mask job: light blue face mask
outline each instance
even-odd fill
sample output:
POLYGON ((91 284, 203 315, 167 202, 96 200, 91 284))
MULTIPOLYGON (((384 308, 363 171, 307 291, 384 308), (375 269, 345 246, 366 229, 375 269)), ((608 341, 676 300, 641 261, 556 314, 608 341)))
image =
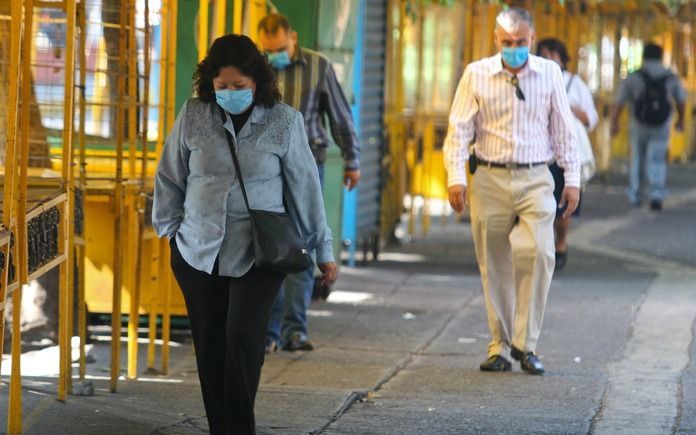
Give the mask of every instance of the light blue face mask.
POLYGON ((226 89, 215 91, 217 103, 228 112, 232 114, 239 114, 245 112, 250 107, 253 102, 254 95, 252 89, 245 89, 237 90, 226 89))
POLYGON ((528 59, 529 55, 529 47, 503 47, 501 55, 503 60, 506 65, 512 68, 519 68, 523 66, 528 59))
POLYGON ((287 68, 292 62, 290 58, 287 50, 284 50, 280 52, 271 53, 267 53, 268 59, 270 63, 274 68, 279 70, 287 68))

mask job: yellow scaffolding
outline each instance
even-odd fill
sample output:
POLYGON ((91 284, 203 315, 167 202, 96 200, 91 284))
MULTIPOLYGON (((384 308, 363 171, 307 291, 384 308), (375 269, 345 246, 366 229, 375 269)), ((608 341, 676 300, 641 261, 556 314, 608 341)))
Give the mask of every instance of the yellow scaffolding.
POLYGON ((23 286, 54 268, 59 266, 59 362, 58 399, 64 401, 72 388, 71 350, 72 306, 74 294, 75 185, 73 161, 74 90, 77 4, 75 0, 51 3, 28 0, 11 1, 11 49, 9 61, 9 72, 7 116, 7 137, 3 176, 3 231, 0 237, 3 257, 2 286, 2 317, 0 323, 4 332, 4 312, 10 295, 12 302, 12 332, 11 369, 7 429, 9 434, 20 434, 22 429, 21 347, 20 312, 23 286), (41 176, 46 171, 31 168, 36 162, 44 167, 47 163, 43 155, 31 155, 32 145, 46 146, 45 138, 41 142, 32 136, 32 116, 39 113, 33 102, 33 74, 36 52, 34 28, 38 12, 52 9, 64 14, 65 33, 64 40, 65 64, 63 68, 62 110, 61 154, 62 170, 59 176, 49 180, 41 176), (28 230, 47 217, 55 226, 48 230, 56 236, 54 248, 37 246, 34 234, 28 230), (14 265, 16 271, 15 276, 10 277, 14 265))

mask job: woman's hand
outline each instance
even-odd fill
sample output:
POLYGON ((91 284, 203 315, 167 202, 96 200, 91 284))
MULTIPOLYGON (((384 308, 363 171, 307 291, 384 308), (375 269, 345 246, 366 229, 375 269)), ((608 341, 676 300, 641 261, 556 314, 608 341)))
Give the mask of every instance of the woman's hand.
POLYGON ((328 262, 326 263, 322 263, 318 265, 319 268, 323 274, 322 280, 322 284, 326 287, 330 287, 336 280, 337 276, 337 267, 335 262, 328 262))

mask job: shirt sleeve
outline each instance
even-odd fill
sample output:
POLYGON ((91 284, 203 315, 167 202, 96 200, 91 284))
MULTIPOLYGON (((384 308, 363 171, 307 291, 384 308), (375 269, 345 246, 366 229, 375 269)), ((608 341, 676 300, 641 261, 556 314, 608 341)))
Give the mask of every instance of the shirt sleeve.
POLYGON ((589 121, 589 125, 586 130, 590 131, 594 130, 598 124, 599 118, 590 89, 584 81, 578 76, 575 81, 575 86, 577 90, 580 102, 580 107, 587 115, 589 121))
POLYGON ((443 147, 444 164, 448 175, 448 186, 467 184, 466 173, 466 163, 469 157, 468 145, 473 141, 475 134, 475 118, 479 110, 478 102, 473 91, 471 69, 467 67, 458 85, 450 112, 448 132, 443 147))
POLYGON ((322 111, 328 115, 331 132, 334 140, 341 150, 345 165, 345 170, 358 170, 360 167, 360 144, 354 126, 350 107, 332 67, 328 60, 320 96, 320 100, 322 111))
POLYGON ((567 97, 567 92, 564 85, 562 75, 559 68, 551 69, 553 90, 552 89, 549 131, 553 150, 558 165, 564 169, 565 185, 573 187, 580 187, 580 169, 579 160, 577 152, 577 139, 574 132, 575 122, 567 97))
POLYGON ((317 262, 321 264, 334 261, 331 231, 327 225, 322 193, 317 166, 309 147, 302 116, 298 111, 291 127, 290 140, 287 151, 282 159, 282 168, 285 185, 284 190, 288 203, 289 211, 294 218, 303 237, 310 248, 316 250, 317 262))
POLYGON ((164 146, 155 176, 154 193, 152 215, 152 224, 159 237, 166 236, 170 239, 175 236, 184 213, 184 204, 186 188, 186 181, 189 174, 188 164, 190 152, 185 143, 186 122, 187 102, 181 109, 170 134, 164 146))

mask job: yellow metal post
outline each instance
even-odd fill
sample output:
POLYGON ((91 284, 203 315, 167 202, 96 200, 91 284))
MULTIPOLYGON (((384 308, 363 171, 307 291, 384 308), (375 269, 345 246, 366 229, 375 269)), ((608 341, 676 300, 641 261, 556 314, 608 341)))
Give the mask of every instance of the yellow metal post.
POLYGON ((165 294, 162 324, 162 348, 161 373, 165 375, 168 374, 169 360, 169 346, 171 326, 171 296, 173 283, 171 272, 168 267, 169 263, 169 249, 167 240, 165 238, 160 241, 163 246, 160 251, 162 253, 160 258, 164 260, 163 264, 165 273, 162 278, 163 281, 165 294))
MULTIPOLYGON (((143 239, 145 227, 146 198, 147 192, 148 135, 149 87, 150 63, 150 43, 149 22, 145 19, 144 36, 144 49, 143 98, 141 142, 141 164, 138 194, 136 198, 137 226, 136 237, 135 279, 132 289, 129 322, 129 358, 128 377, 132 379, 137 378, 139 312, 141 295, 143 254, 145 241, 143 239)), ((149 0, 144 0, 145 17, 149 16, 149 0)))
MULTIPOLYGON (((168 106, 169 102, 167 93, 169 81, 174 79, 169 77, 170 70, 169 65, 169 57, 170 41, 163 37, 160 41, 160 79, 158 113, 158 133, 155 151, 156 158, 159 159, 162 151, 167 130, 168 114, 168 106)), ((155 363, 156 351, 155 342, 157 334, 156 326, 158 306, 156 302, 152 304, 149 323, 148 371, 152 372, 155 371, 155 363)), ((160 291, 156 293, 161 295, 162 283, 165 278, 165 274, 170 272, 164 267, 163 250, 164 246, 158 241, 152 243, 153 249, 157 249, 157 255, 151 254, 157 258, 156 267, 157 284, 160 291)), ((170 19, 169 4, 169 0, 162 0, 161 9, 161 35, 169 35, 170 19)))
MULTIPOLYGON (((86 102, 86 12, 84 2, 80 1, 78 10, 79 42, 78 54, 79 58, 79 78, 80 82, 79 105, 79 132, 78 136, 79 150, 79 185, 84 195, 86 184, 86 102)), ((85 293, 85 262, 86 258, 84 241, 77 247, 78 293, 78 332, 80 341, 79 346, 79 378, 84 380, 86 372, 86 360, 85 347, 87 332, 87 327, 85 293)), ((84 240, 86 219, 82 220, 82 235, 84 240)))
POLYGON ((128 89, 127 94, 128 106, 128 158, 129 166, 128 179, 136 178, 137 150, 137 137, 138 93, 138 64, 136 34, 135 24, 136 6, 135 0, 132 0, 128 8, 128 42, 127 46, 128 78, 128 89))
MULTIPOLYGON (((227 12, 227 0, 215 0, 214 7, 214 34, 216 38, 222 36, 226 34, 227 12)), ((176 7, 175 6, 175 1, 172 1, 172 8, 176 7)), ((175 23, 176 19, 171 22, 175 23)))
POLYGON ((168 32, 169 38, 167 41, 167 85, 166 100, 167 98, 166 112, 167 130, 171 129, 174 123, 176 115, 175 110, 176 76, 176 54, 178 13, 177 0, 169 0, 168 26, 168 32))
POLYGON ((147 371, 151 373, 155 371, 156 348, 157 326, 157 305, 154 301, 150 306, 149 316, 148 321, 148 335, 149 341, 148 345, 147 362, 147 371))
MULTIPOLYGON (((260 20, 266 15, 267 8, 265 0, 249 0, 248 19, 248 28, 246 33, 252 40, 257 41, 258 39, 257 25, 260 20)), ((234 17, 235 23, 237 19, 236 8, 234 17)))
POLYGON ((209 43, 209 4, 210 0, 199 0, 198 45, 198 57, 199 63, 206 56, 209 43))
MULTIPOLYGON (((244 0, 234 0, 233 19, 233 27, 232 32, 236 34, 241 34, 243 26, 243 6, 244 0)), ((253 22, 252 25, 256 25, 253 22)))
MULTIPOLYGON (((21 50, 23 34, 22 2, 18 1, 11 4, 11 45, 9 63, 9 78, 6 150, 5 157, 5 168, 17 168, 17 147, 19 96, 21 50)), ((3 189, 3 204, 2 223, 5 230, 9 231, 13 230, 13 218, 16 186, 17 182, 17 171, 5 171, 5 177, 3 189)), ((0 302, 3 306, 0 310, 0 337, 5 337, 5 312, 9 295, 7 289, 9 284, 10 254, 12 250, 9 239, 1 248, 4 255, 4 262, 0 276, 0 302)), ((4 340, 0 340, 0 355, 3 355, 4 340)), ((8 414, 12 411, 12 401, 10 407, 8 414)))
POLYGON ((167 128, 167 93, 169 77, 169 40, 167 39, 169 34, 169 11, 168 0, 162 0, 160 12, 161 12, 161 34, 159 51, 160 55, 159 63, 160 69, 158 108, 158 134, 155 151, 156 156, 159 160, 164 144, 167 128))
POLYGON ((17 188, 16 217, 16 256, 19 286, 12 294, 13 309, 12 322, 12 344, 11 357, 12 361, 9 398, 9 408, 7 426, 8 434, 21 434, 22 428, 21 352, 21 341, 20 322, 22 286, 28 282, 28 256, 26 206, 28 182, 27 173, 29 153, 31 85, 31 67, 30 62, 32 51, 32 34, 34 9, 33 0, 24 0, 24 27, 22 53, 21 92, 21 139, 18 165, 19 173, 19 182, 17 188))
POLYGON ((116 124, 116 170, 114 188, 114 238, 112 308, 112 327, 110 391, 116 392, 120 372, 121 304, 123 273, 122 261, 123 253, 123 230, 124 200, 123 177, 123 153, 125 110, 124 94, 126 87, 126 51, 128 38, 128 9, 134 6, 131 2, 127 2, 126 6, 120 9, 120 29, 118 75, 118 98, 116 124))
POLYGON ((421 194, 423 195, 424 201, 422 212, 422 235, 425 236, 428 234, 431 224, 431 211, 430 207, 431 199, 431 188, 430 184, 433 178, 432 161, 432 157, 435 139, 435 127, 433 119, 431 117, 425 125, 423 137, 423 154, 421 178, 421 194))
POLYGON ((137 265, 134 269, 134 259, 136 263, 140 244, 138 239, 139 233, 138 223, 139 219, 137 215, 138 211, 137 201, 139 196, 136 192, 131 190, 127 195, 127 202, 125 215, 127 223, 127 252, 131 253, 136 252, 136 259, 131 255, 128 256, 128 266, 124 269, 129 272, 128 281, 125 286, 130 289, 130 293, 127 338, 127 378, 132 379, 137 378, 138 346, 139 301, 136 292, 140 290, 138 286, 138 282, 137 265), (135 268, 137 273, 132 273, 135 268))
MULTIPOLYGON (((138 59, 135 23, 136 5, 134 1, 129 9, 128 60, 128 110, 129 120, 128 125, 129 129, 128 136, 129 147, 128 156, 130 168, 129 175, 130 180, 135 179, 136 175, 138 132, 137 128, 138 118, 138 71, 137 67, 138 59)), ((126 268, 129 272, 127 286, 130 290, 130 304, 127 339, 128 343, 127 364, 127 375, 129 379, 135 379, 137 375, 138 345, 138 332, 139 302, 138 293, 140 289, 138 285, 139 279, 136 266, 136 272, 134 277, 131 267, 126 268)), ((128 236, 127 244, 129 253, 136 253, 135 261, 137 262, 140 242, 139 237, 140 233, 137 204, 140 194, 140 189, 136 190, 130 189, 127 195, 129 204, 127 208, 128 236)), ((133 258, 129 254, 129 267, 133 258)))
POLYGON ((59 337, 63 342, 59 343, 62 364, 59 376, 58 400, 65 400, 72 387, 71 342, 73 322, 74 278, 74 221, 75 217, 74 204, 75 194, 73 156, 74 96, 76 0, 65 0, 66 14, 66 22, 65 79, 63 136, 62 177, 67 198, 63 208, 64 212, 62 218, 63 234, 64 238, 63 243, 66 259, 60 264, 61 306, 59 317, 59 325, 63 330, 59 337))
MULTIPOLYGON (((165 293, 165 300, 163 309, 162 336, 163 343, 162 348, 162 374, 168 373, 169 357, 170 320, 171 310, 171 289, 172 285, 171 272, 168 267, 169 263, 169 247, 166 240, 161 240, 160 245, 160 259, 162 267, 160 270, 164 273, 160 277, 164 285, 165 293)), ((172 99, 167 105, 167 125, 169 129, 173 126, 175 119, 175 109, 174 98, 175 94, 176 62, 177 19, 178 9, 177 4, 178 0, 169 0, 169 21, 168 26, 170 30, 170 38, 168 46, 168 89, 167 96, 172 99)), ((224 16, 225 9, 223 8, 221 14, 224 16)), ((225 2, 218 0, 217 4, 225 2)))

